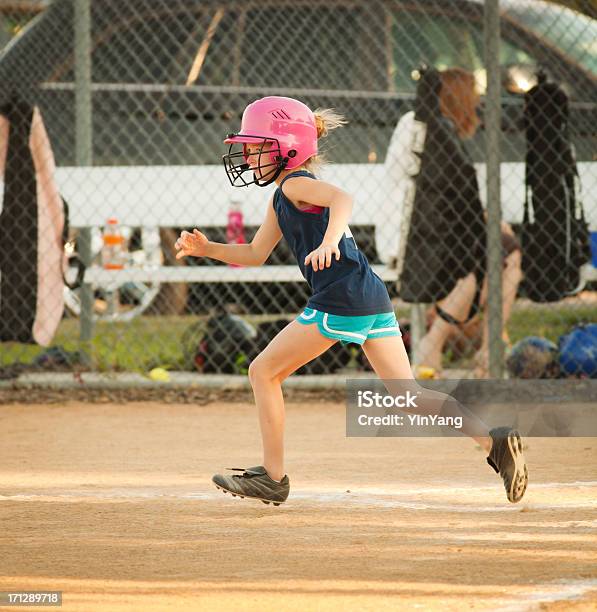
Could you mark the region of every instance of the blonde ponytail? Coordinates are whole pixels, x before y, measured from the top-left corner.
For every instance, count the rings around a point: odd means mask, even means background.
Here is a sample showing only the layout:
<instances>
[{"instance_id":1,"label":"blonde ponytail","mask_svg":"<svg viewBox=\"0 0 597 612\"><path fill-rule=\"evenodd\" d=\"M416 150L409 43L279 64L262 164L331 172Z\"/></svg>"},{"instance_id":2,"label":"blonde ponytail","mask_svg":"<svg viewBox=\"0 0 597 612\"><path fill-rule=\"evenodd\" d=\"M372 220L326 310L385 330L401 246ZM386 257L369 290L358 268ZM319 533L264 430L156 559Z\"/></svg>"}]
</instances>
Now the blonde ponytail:
<instances>
[{"instance_id":1,"label":"blonde ponytail","mask_svg":"<svg viewBox=\"0 0 597 612\"><path fill-rule=\"evenodd\" d=\"M314 111L315 120L317 129L317 135L318 139L327 136L329 132L342 126L347 124L347 120L333 109L329 108L325 109L319 108Z\"/></svg>"},{"instance_id":2,"label":"blonde ponytail","mask_svg":"<svg viewBox=\"0 0 597 612\"><path fill-rule=\"evenodd\" d=\"M329 132L338 128L348 123L344 116L337 112L333 109L329 108L323 109L318 107L314 112L318 140L328 135ZM320 168L326 161L323 155L319 154L308 159L303 165L309 171L314 172Z\"/></svg>"}]
</instances>

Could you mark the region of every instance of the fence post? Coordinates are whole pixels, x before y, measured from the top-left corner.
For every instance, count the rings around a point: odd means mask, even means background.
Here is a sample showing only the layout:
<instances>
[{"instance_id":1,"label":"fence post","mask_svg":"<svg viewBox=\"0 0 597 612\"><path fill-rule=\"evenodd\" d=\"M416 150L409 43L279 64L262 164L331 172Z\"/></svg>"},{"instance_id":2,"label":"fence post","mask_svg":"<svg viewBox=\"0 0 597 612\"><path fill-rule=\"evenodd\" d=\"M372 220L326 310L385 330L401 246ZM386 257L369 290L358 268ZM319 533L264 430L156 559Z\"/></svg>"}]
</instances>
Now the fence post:
<instances>
[{"instance_id":1,"label":"fence post","mask_svg":"<svg viewBox=\"0 0 597 612\"><path fill-rule=\"evenodd\" d=\"M410 314L411 312L411 363L418 365L421 365L419 350L420 343L426 333L426 316L427 304L419 303L411 304Z\"/></svg>"},{"instance_id":2,"label":"fence post","mask_svg":"<svg viewBox=\"0 0 597 612\"><path fill-rule=\"evenodd\" d=\"M74 49L75 71L75 152L77 166L88 167L92 165L91 80L91 54L90 31L91 27L90 0L75 0L74 13ZM81 300L80 323L80 341L85 344L91 339L93 332L93 291L91 285L87 283L83 283L80 290ZM77 241L79 254L85 266L90 266L92 261L91 242L91 231L89 227L80 229Z\"/></svg>"},{"instance_id":3,"label":"fence post","mask_svg":"<svg viewBox=\"0 0 597 612\"><path fill-rule=\"evenodd\" d=\"M501 242L500 147L501 125L501 81L499 55L500 31L499 0L486 0L484 4L484 45L487 86L484 115L487 170L486 176L487 198L487 263L488 289L487 306L489 333L489 374L492 379L503 378L503 366L504 350L502 338L502 265Z\"/></svg>"}]
</instances>

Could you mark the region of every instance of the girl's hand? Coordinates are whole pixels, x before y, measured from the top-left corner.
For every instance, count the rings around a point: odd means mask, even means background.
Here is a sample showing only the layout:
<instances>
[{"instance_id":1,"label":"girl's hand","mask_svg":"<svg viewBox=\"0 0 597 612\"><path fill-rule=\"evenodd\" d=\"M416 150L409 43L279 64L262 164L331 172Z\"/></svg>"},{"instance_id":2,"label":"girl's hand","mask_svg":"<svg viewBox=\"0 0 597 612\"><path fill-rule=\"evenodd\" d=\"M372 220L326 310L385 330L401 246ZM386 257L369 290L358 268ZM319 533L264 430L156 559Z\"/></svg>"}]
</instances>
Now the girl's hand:
<instances>
[{"instance_id":1,"label":"girl's hand","mask_svg":"<svg viewBox=\"0 0 597 612\"><path fill-rule=\"evenodd\" d=\"M186 231L182 231L180 236L174 245L177 251L176 260L186 256L193 256L198 257L205 256L207 251L208 240L206 236L195 228L192 233Z\"/></svg>"},{"instance_id":2,"label":"girl's hand","mask_svg":"<svg viewBox=\"0 0 597 612\"><path fill-rule=\"evenodd\" d=\"M332 255L335 255L336 260L340 260L340 251L337 244L326 244L322 243L318 248L314 250L305 257L304 263L307 267L311 262L314 271L322 270L325 267L330 268L332 261Z\"/></svg>"}]
</instances>

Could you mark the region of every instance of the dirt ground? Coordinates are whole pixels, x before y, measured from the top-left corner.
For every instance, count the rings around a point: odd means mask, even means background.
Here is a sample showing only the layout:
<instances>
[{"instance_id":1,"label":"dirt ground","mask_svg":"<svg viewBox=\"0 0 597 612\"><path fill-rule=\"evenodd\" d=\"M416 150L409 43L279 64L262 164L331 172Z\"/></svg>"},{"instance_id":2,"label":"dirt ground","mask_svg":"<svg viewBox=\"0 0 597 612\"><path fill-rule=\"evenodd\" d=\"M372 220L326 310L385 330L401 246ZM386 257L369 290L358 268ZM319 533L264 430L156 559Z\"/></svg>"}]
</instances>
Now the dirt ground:
<instances>
[{"instance_id":1,"label":"dirt ground","mask_svg":"<svg viewBox=\"0 0 597 612\"><path fill-rule=\"evenodd\" d=\"M7 404L0 409L0 590L62 590L64 610L300 610L597 610L597 439L526 439L531 484L522 503L508 504L500 481L486 463L484 453L469 439L346 438L344 404L309 401L287 405L287 470L291 480L291 496L286 505L275 507L222 494L211 485L211 475L226 468L261 464L257 419L251 403L167 404L152 402L127 403Z\"/></svg>"}]
</instances>

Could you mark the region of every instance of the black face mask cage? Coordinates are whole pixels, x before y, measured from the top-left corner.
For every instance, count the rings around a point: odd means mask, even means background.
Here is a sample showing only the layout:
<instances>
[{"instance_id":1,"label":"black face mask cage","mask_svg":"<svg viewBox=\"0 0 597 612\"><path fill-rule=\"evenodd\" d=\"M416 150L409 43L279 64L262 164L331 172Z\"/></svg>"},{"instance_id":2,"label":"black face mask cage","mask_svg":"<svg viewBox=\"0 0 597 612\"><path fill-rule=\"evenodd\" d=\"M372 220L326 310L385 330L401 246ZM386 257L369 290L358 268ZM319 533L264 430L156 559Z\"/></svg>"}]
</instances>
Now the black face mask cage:
<instances>
[{"instance_id":1,"label":"black face mask cage","mask_svg":"<svg viewBox=\"0 0 597 612\"><path fill-rule=\"evenodd\" d=\"M223 162L229 181L233 187L243 187L255 184L262 187L268 186L276 180L288 162L288 158L282 158L279 142L275 139L266 138L261 136L252 136L243 134L243 138L250 138L255 140L255 144L260 146L257 168L254 170L259 170L260 176L250 167L246 160L245 147L248 143L231 143L228 154L223 156ZM266 143L274 143L274 147L265 152L261 152ZM247 180L244 175L248 171L252 172L252 180ZM266 163L261 163L272 158L280 161ZM272 168L266 172L262 171Z\"/></svg>"}]
</instances>

